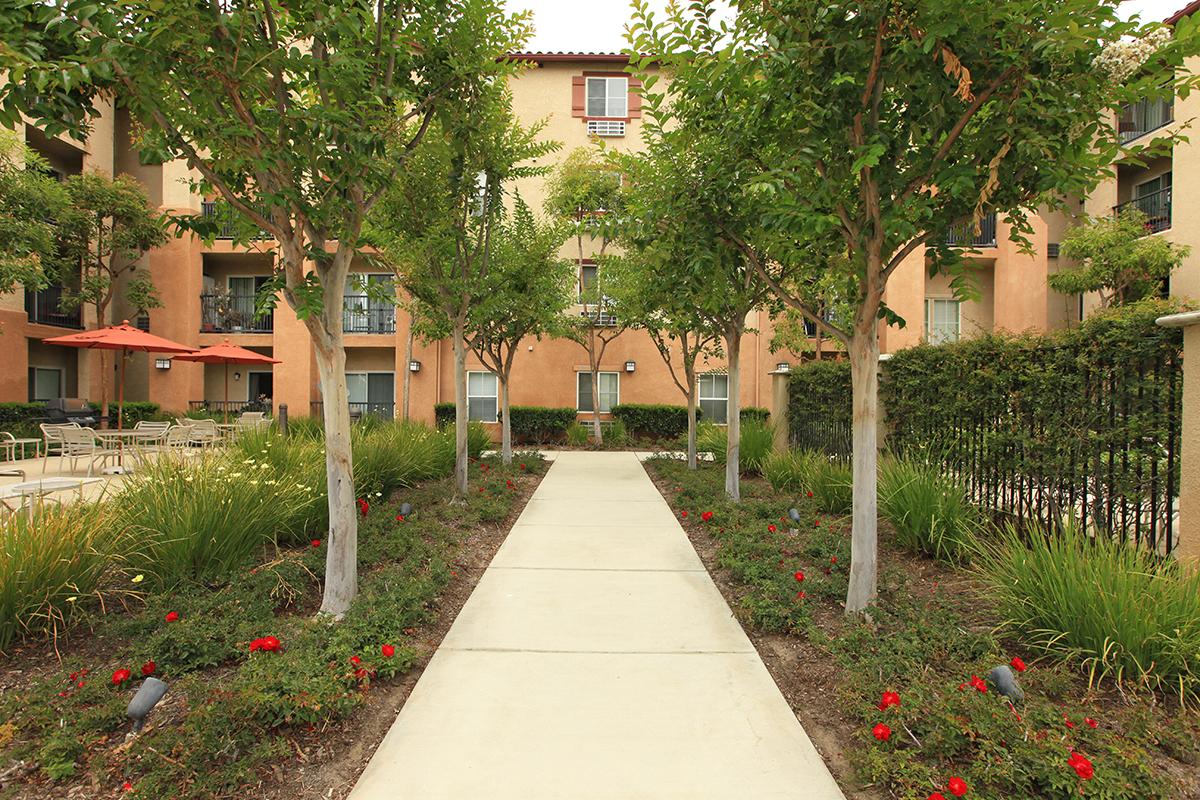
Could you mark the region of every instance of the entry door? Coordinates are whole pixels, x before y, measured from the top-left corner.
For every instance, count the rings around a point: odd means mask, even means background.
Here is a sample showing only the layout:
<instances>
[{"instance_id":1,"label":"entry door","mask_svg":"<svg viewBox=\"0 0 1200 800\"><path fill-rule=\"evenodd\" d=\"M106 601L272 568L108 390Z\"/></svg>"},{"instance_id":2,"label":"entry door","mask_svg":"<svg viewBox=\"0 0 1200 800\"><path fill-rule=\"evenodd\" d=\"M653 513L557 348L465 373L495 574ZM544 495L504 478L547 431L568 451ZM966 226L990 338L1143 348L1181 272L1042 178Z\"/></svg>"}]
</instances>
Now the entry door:
<instances>
[{"instance_id":1,"label":"entry door","mask_svg":"<svg viewBox=\"0 0 1200 800\"><path fill-rule=\"evenodd\" d=\"M257 401L260 397L265 396L265 404L270 405L273 394L273 372L250 372L248 375L248 401L252 402Z\"/></svg>"}]
</instances>

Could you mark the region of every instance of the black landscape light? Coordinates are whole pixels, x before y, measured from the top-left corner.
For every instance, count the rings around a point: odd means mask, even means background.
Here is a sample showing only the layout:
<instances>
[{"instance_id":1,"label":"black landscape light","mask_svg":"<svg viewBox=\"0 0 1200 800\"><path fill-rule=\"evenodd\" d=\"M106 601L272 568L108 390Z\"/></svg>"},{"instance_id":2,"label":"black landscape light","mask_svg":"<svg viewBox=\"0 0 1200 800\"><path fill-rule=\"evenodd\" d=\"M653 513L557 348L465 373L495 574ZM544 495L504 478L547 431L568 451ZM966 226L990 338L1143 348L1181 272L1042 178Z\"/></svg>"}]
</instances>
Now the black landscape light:
<instances>
[{"instance_id":1,"label":"black landscape light","mask_svg":"<svg viewBox=\"0 0 1200 800\"><path fill-rule=\"evenodd\" d=\"M130 702L127 711L127 715L133 722L133 733L139 733L144 726L146 719L154 707L162 698L168 690L168 684L154 677L147 677Z\"/></svg>"}]
</instances>

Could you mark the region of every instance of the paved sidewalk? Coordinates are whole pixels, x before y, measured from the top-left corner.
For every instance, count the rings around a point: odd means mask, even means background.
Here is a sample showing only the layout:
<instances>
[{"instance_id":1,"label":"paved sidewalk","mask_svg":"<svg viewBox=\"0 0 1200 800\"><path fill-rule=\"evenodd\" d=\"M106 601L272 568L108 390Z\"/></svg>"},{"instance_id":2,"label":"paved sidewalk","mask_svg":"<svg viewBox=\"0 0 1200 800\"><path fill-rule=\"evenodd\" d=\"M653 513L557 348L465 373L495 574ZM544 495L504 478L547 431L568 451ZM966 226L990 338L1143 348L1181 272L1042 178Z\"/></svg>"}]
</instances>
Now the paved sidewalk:
<instances>
[{"instance_id":1,"label":"paved sidewalk","mask_svg":"<svg viewBox=\"0 0 1200 800\"><path fill-rule=\"evenodd\" d=\"M843 796L673 516L633 453L562 452L557 458L443 641L351 795L351 800L647 800L716 798L842 800Z\"/></svg>"}]
</instances>

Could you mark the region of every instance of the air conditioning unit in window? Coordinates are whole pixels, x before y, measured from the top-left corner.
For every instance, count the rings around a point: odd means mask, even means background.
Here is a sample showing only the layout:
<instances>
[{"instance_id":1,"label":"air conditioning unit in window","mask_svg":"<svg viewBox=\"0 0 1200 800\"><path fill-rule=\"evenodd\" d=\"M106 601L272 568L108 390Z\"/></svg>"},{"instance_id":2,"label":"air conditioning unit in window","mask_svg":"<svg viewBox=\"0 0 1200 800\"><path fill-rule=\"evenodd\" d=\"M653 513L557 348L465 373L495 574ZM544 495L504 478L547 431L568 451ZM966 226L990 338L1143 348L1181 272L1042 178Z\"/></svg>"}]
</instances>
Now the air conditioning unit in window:
<instances>
[{"instance_id":1,"label":"air conditioning unit in window","mask_svg":"<svg viewBox=\"0 0 1200 800\"><path fill-rule=\"evenodd\" d=\"M624 120L599 120L587 120L587 130L588 134L602 137L621 137L625 136L626 124Z\"/></svg>"}]
</instances>

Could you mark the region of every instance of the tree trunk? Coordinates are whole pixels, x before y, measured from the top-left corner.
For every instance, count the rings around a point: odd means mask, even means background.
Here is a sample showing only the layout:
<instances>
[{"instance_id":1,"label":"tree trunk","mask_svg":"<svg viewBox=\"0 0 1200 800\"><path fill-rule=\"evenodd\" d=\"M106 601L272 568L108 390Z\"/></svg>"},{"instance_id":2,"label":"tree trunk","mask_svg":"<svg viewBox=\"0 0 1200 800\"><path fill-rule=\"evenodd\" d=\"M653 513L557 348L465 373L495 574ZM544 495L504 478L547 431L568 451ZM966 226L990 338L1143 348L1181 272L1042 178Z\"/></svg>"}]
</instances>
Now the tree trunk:
<instances>
[{"instance_id":1,"label":"tree trunk","mask_svg":"<svg viewBox=\"0 0 1200 800\"><path fill-rule=\"evenodd\" d=\"M692 380L687 395L688 428L687 433L687 461L688 469L695 471L698 467L697 444L697 393L694 380Z\"/></svg>"},{"instance_id":2,"label":"tree trunk","mask_svg":"<svg viewBox=\"0 0 1200 800\"><path fill-rule=\"evenodd\" d=\"M321 611L339 618L345 614L357 593L357 521L353 478L348 390L345 379L345 351L343 346L342 323L339 304L336 315L323 310L324 327L319 320L313 320L308 325L313 342L323 402L329 522L324 590Z\"/></svg>"},{"instance_id":3,"label":"tree trunk","mask_svg":"<svg viewBox=\"0 0 1200 800\"><path fill-rule=\"evenodd\" d=\"M465 502L468 485L468 417L465 362L466 358L465 327L465 316L459 316L453 323L454 384L455 388L455 449L456 453L455 474L455 492L452 500L456 502Z\"/></svg>"},{"instance_id":4,"label":"tree trunk","mask_svg":"<svg viewBox=\"0 0 1200 800\"><path fill-rule=\"evenodd\" d=\"M879 348L877 323L874 315L861 315L850 344L853 420L852 436L853 446L853 486L852 551L846 607L847 614L861 613L875 600L877 588L877 399Z\"/></svg>"},{"instance_id":5,"label":"tree trunk","mask_svg":"<svg viewBox=\"0 0 1200 800\"><path fill-rule=\"evenodd\" d=\"M503 464L512 465L512 446L509 389L507 376L499 381L500 385L502 414L501 423L501 459Z\"/></svg>"},{"instance_id":6,"label":"tree trunk","mask_svg":"<svg viewBox=\"0 0 1200 800\"><path fill-rule=\"evenodd\" d=\"M414 353L414 335L412 329L412 322L410 318L406 344L402 385L402 417L407 421L410 417L410 403L412 374L411 365Z\"/></svg>"},{"instance_id":7,"label":"tree trunk","mask_svg":"<svg viewBox=\"0 0 1200 800\"><path fill-rule=\"evenodd\" d=\"M588 351L591 374L591 384L590 388L593 408L593 438L597 446L603 446L603 436L601 424L601 413L599 399L599 384L598 360L595 347L595 339L594 332L589 330Z\"/></svg>"},{"instance_id":8,"label":"tree trunk","mask_svg":"<svg viewBox=\"0 0 1200 800\"><path fill-rule=\"evenodd\" d=\"M740 502L740 357L741 331L740 326L726 333L727 364L728 374L726 480L725 489L728 497L735 502Z\"/></svg>"}]
</instances>

